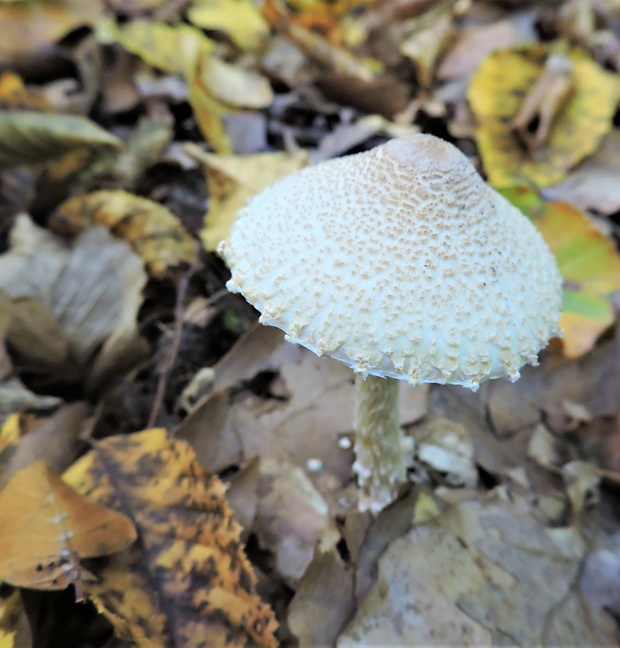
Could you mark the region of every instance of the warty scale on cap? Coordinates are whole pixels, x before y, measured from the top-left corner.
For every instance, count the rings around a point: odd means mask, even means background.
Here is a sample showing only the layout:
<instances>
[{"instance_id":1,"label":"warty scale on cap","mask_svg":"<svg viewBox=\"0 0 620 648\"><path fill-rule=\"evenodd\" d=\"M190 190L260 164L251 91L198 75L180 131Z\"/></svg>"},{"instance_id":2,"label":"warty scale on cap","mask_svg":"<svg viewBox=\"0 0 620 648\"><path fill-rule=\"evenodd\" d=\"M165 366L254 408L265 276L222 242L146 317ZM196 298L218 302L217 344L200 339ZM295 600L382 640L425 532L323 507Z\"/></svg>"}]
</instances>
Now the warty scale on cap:
<instances>
[{"instance_id":1,"label":"warty scale on cap","mask_svg":"<svg viewBox=\"0 0 620 648\"><path fill-rule=\"evenodd\" d=\"M261 312L260 322L283 329L289 341L342 361L359 373L401 379L415 385L428 382L458 384L474 389L485 379L504 377L516 380L523 363L537 363L537 355L551 337L560 335L561 279L553 256L531 221L484 182L468 159L455 146L428 134L396 139L363 153L335 159L295 172L254 197L239 213L228 239L218 247L232 271L228 289L241 294Z\"/></svg>"}]
</instances>

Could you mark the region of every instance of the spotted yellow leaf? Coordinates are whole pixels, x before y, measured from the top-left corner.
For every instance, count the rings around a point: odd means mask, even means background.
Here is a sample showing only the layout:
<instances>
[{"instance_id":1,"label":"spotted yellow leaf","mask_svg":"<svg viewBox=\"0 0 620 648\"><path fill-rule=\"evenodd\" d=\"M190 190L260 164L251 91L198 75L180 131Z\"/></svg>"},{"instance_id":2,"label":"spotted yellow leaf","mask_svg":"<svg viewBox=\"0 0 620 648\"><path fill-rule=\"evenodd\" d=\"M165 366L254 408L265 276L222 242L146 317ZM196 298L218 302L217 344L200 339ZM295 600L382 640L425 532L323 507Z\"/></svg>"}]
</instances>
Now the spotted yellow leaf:
<instances>
[{"instance_id":1,"label":"spotted yellow leaf","mask_svg":"<svg viewBox=\"0 0 620 648\"><path fill-rule=\"evenodd\" d=\"M114 559L103 569L99 583L88 583L85 591L98 608L111 622L120 638L146 646L254 646L273 648L277 645L273 633L277 625L271 609L253 592L256 580L240 539L241 526L232 518L232 512L224 496L224 485L217 477L206 475L198 463L194 452L186 442L172 438L164 429L152 429L135 434L110 437L100 442L65 474L65 478L80 492L108 506L120 501L139 529L139 542L125 554Z\"/></svg>"}]
</instances>

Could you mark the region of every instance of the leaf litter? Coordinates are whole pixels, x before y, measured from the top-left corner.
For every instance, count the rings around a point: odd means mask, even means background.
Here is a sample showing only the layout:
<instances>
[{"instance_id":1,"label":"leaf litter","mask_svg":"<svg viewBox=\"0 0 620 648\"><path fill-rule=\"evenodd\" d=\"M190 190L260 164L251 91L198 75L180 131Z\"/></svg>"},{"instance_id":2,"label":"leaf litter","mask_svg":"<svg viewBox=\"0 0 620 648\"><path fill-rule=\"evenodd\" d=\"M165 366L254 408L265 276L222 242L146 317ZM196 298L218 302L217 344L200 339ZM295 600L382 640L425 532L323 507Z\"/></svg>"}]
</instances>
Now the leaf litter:
<instances>
[{"instance_id":1,"label":"leaf litter","mask_svg":"<svg viewBox=\"0 0 620 648\"><path fill-rule=\"evenodd\" d=\"M35 470L43 499L65 486L40 467L44 459L87 499L83 510L101 506L131 520L139 536L113 547L104 531L59 569L73 588L65 599L5 585L0 593L0 638L9 645L54 646L53 626L74 628L69 644L170 645L339 645L418 644L615 645L619 556L617 502L620 467L616 318L618 283L617 125L619 46L616 4L605 0L511 3L492 0L375 2L196 0L185 4L155 0L82 4L66 0L33 6L7 1L0 9L11 35L0 47L0 149L2 210L0 280L0 516L38 510L10 491L11 480ZM553 343L517 383L493 382L474 394L450 387L401 388L401 424L415 445L409 459L409 481L396 502L375 517L357 512L352 450L353 377L346 367L285 343L281 332L255 326L256 314L242 299L225 294L226 271L213 252L247 199L289 172L331 157L362 151L399 134L423 131L452 140L476 162L481 172L531 218L557 256L564 279L564 339ZM30 588L39 558L67 549L26 543L27 528L3 558L18 557ZM174 433L149 428L152 419ZM75 606L75 592L92 602ZM5 562L0 577L12 582Z\"/></svg>"}]
</instances>

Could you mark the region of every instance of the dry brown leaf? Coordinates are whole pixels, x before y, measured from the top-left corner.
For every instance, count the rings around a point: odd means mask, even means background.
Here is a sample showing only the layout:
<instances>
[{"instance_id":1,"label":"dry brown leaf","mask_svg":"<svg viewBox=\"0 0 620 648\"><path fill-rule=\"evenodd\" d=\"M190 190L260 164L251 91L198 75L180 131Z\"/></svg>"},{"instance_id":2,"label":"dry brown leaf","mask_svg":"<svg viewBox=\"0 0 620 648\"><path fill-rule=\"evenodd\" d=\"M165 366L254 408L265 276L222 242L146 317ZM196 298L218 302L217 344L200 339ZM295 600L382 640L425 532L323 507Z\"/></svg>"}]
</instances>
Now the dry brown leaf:
<instances>
[{"instance_id":1,"label":"dry brown leaf","mask_svg":"<svg viewBox=\"0 0 620 648\"><path fill-rule=\"evenodd\" d=\"M206 476L187 442L173 439L161 428L125 436L109 437L67 471L65 478L79 490L99 502L110 503L122 501L124 509L132 517L139 532L139 540L124 557L118 557L102 570L99 583L87 585L87 594L114 626L119 637L145 646L162 645L197 646L260 646L275 648L273 633L277 625L270 610L254 592L255 577L240 540L240 526L234 519L224 496L224 485L214 476Z\"/></svg>"},{"instance_id":2,"label":"dry brown leaf","mask_svg":"<svg viewBox=\"0 0 620 648\"><path fill-rule=\"evenodd\" d=\"M518 646L541 645L606 645L614 640L602 610L587 607L578 592L578 580L585 547L575 529L550 530L537 523L528 513L524 503L512 503L499 492L483 501L464 501L428 523L415 525L410 532L393 542L380 559L378 579L371 589L348 627L338 640L338 647L348 646L441 644L450 645L492 645L503 641Z\"/></svg>"},{"instance_id":3,"label":"dry brown leaf","mask_svg":"<svg viewBox=\"0 0 620 648\"><path fill-rule=\"evenodd\" d=\"M30 323L32 336L17 338L26 329L15 326L14 335L9 331L9 341L20 338L19 360L32 371L32 366L41 371L40 357L54 348L56 356L45 366L41 379L74 382L87 377L86 388L93 391L103 384L110 374L124 371L142 357L145 349L137 331L136 316L142 301L142 291L146 278L141 261L124 242L117 241L102 227L93 228L83 233L69 249L53 234L34 225L26 215L18 218L11 235L11 250L0 257L0 287L12 297L12 312L24 303L37 313L35 318L14 315L15 322ZM39 334L40 344L27 345L44 324L50 333L46 340ZM70 358L66 356L65 343L69 344Z\"/></svg>"},{"instance_id":4,"label":"dry brown leaf","mask_svg":"<svg viewBox=\"0 0 620 648\"><path fill-rule=\"evenodd\" d=\"M311 648L317 646L332 646L343 627L354 611L355 607L353 592L353 572L347 569L335 548L327 552L317 552L297 586L295 595L289 607L288 621L292 631L298 636L300 648Z\"/></svg>"},{"instance_id":5,"label":"dry brown leaf","mask_svg":"<svg viewBox=\"0 0 620 648\"><path fill-rule=\"evenodd\" d=\"M0 579L16 586L38 589L64 589L71 584L75 585L77 598L82 599L82 587L87 577L78 562L84 558L111 554L123 550L136 539L136 531L130 520L124 515L81 496L48 468L44 461L38 461L17 472L0 493Z\"/></svg>"}]
</instances>

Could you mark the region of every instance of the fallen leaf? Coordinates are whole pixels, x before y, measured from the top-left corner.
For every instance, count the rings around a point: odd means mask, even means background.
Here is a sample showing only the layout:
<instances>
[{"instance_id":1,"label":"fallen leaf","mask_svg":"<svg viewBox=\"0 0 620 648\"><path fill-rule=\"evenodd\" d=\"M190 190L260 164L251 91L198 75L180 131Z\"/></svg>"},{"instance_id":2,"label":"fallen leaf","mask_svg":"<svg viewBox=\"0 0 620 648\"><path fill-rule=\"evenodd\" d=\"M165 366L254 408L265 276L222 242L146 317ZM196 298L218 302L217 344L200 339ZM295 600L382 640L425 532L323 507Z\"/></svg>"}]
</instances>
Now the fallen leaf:
<instances>
[{"instance_id":1,"label":"fallen leaf","mask_svg":"<svg viewBox=\"0 0 620 648\"><path fill-rule=\"evenodd\" d=\"M511 124L512 128L533 157L547 144L550 129L556 122L559 115L570 100L574 90L573 81L573 63L569 57L556 53L549 56L545 62L542 74L523 99L518 111Z\"/></svg>"},{"instance_id":2,"label":"fallen leaf","mask_svg":"<svg viewBox=\"0 0 620 648\"><path fill-rule=\"evenodd\" d=\"M295 594L289 608L288 621L291 629L299 639L300 648L310 648L316 646L332 646L343 627L355 609L353 594L353 573L347 569L335 549L325 552L317 551L314 557L297 586Z\"/></svg>"},{"instance_id":3,"label":"fallen leaf","mask_svg":"<svg viewBox=\"0 0 620 648\"><path fill-rule=\"evenodd\" d=\"M136 253L144 260L152 274L157 277L163 277L168 270L182 263L192 264L196 255L197 245L178 220L169 210L154 201L120 190L114 191L99 191L69 199L59 206L53 217L53 225L64 231L75 235L94 225L102 225L110 230L113 235L129 243Z\"/></svg>"},{"instance_id":4,"label":"fallen leaf","mask_svg":"<svg viewBox=\"0 0 620 648\"><path fill-rule=\"evenodd\" d=\"M426 523L417 525L403 537L393 541L380 559L378 578L337 643L338 647L351 646L440 644L451 645L495 645L502 641L518 646L541 645L604 645L613 640L601 609L586 608L578 594L578 583L585 546L574 529L565 530L573 540L570 554L555 541L553 533L537 522L521 506L501 497L501 492L480 501L465 501Z\"/></svg>"},{"instance_id":5,"label":"fallen leaf","mask_svg":"<svg viewBox=\"0 0 620 648\"><path fill-rule=\"evenodd\" d=\"M415 438L417 447L416 454L419 460L427 466L441 474L446 484L452 486L475 487L478 480L477 468L474 462L474 446L466 428L462 425L444 418L438 418L415 429Z\"/></svg>"},{"instance_id":6,"label":"fallen leaf","mask_svg":"<svg viewBox=\"0 0 620 648\"><path fill-rule=\"evenodd\" d=\"M472 79L467 96L479 124L476 133L477 142L490 183L496 187L532 183L542 188L562 181L570 169L597 149L602 139L612 126L612 120L620 94L620 84L617 77L602 69L580 49L573 49L567 54L573 66L573 93L550 128L546 146L532 156L520 143L511 126L527 93L542 75L545 63L552 50L547 45L533 45L495 52L485 59Z\"/></svg>"},{"instance_id":7,"label":"fallen leaf","mask_svg":"<svg viewBox=\"0 0 620 648\"><path fill-rule=\"evenodd\" d=\"M532 190L521 186L502 190L503 195L532 219L556 257L559 269L564 281L563 309L560 325L564 332L562 343L564 353L570 358L578 357L592 348L599 335L611 325L615 317L611 300L612 294L620 290L620 259L613 242L599 231L586 214L566 203L545 201Z\"/></svg>"},{"instance_id":8,"label":"fallen leaf","mask_svg":"<svg viewBox=\"0 0 620 648\"><path fill-rule=\"evenodd\" d=\"M269 23L276 31L289 40L309 57L323 65L332 73L368 82L372 81L382 69L383 65L378 60L363 58L354 55L347 49L337 44L337 39L325 37L305 25L303 20L291 19L291 14L280 0L268 0L263 5L263 14Z\"/></svg>"},{"instance_id":9,"label":"fallen leaf","mask_svg":"<svg viewBox=\"0 0 620 648\"><path fill-rule=\"evenodd\" d=\"M188 151L203 164L209 190L210 198L205 228L201 231L201 237L206 249L213 252L218 243L227 236L238 211L243 207L249 198L284 176L307 165L308 156L305 151L294 153L276 152L242 156L227 156L205 153L196 147L188 147Z\"/></svg>"},{"instance_id":10,"label":"fallen leaf","mask_svg":"<svg viewBox=\"0 0 620 648\"><path fill-rule=\"evenodd\" d=\"M224 485L214 476L207 476L196 461L194 453L186 442L172 439L163 429L153 429L139 433L106 438L93 450L71 467L64 477L79 491L102 503L123 502L123 508L132 518L139 532L139 541L124 555L115 559L102 569L99 582L86 584L86 594L113 625L119 638L147 645L276 646L273 634L277 624L271 611L254 592L255 577L240 542L240 526L233 518L224 496Z\"/></svg>"},{"instance_id":11,"label":"fallen leaf","mask_svg":"<svg viewBox=\"0 0 620 648\"><path fill-rule=\"evenodd\" d=\"M78 148L107 148L118 149L122 145L120 140L87 118L76 116L45 113L30 111L9 112L2 110L0 114L0 166L7 166L19 164L34 164L46 161Z\"/></svg>"},{"instance_id":12,"label":"fallen leaf","mask_svg":"<svg viewBox=\"0 0 620 648\"><path fill-rule=\"evenodd\" d=\"M0 488L4 487L10 478L21 469L39 460L44 460L49 468L57 473L61 473L75 460L78 450L78 440L83 427L88 408L82 403L74 403L62 407L52 416L35 420L26 426L19 415L14 415L8 419L0 431Z\"/></svg>"},{"instance_id":13,"label":"fallen leaf","mask_svg":"<svg viewBox=\"0 0 620 648\"><path fill-rule=\"evenodd\" d=\"M264 43L269 35L269 27L256 5L250 0L194 0L188 11L188 19L196 26L203 29L220 31L226 34L241 50L256 50Z\"/></svg>"},{"instance_id":14,"label":"fallen leaf","mask_svg":"<svg viewBox=\"0 0 620 648\"><path fill-rule=\"evenodd\" d=\"M285 459L261 459L258 508L253 528L262 546L269 549L274 553L278 571L289 583L294 583L302 577L313 558L315 548L325 551L335 546L340 536L332 520L327 502L311 481L304 469Z\"/></svg>"},{"instance_id":15,"label":"fallen leaf","mask_svg":"<svg viewBox=\"0 0 620 648\"><path fill-rule=\"evenodd\" d=\"M97 227L84 232L69 249L51 233L35 226L27 216L21 214L11 234L11 250L0 257L0 287L12 297L11 308L15 308L24 302L36 307L39 314L32 320L33 334L43 321L52 331L54 326L58 329L48 341L42 340L42 349L21 344L19 358L27 367L31 361L35 368L43 352L63 341L57 353L57 364L44 366L45 372L68 381L80 381L86 373L86 390L97 389L110 373L121 372L134 364L143 355L144 347L138 335L136 319L142 300L141 292L146 280L141 260L134 254L126 243L114 240L105 228ZM66 357L65 346L68 342L70 359ZM73 372L66 376L67 367ZM27 322L25 315L20 321ZM17 327L15 335L21 334ZM9 330L9 345L12 336Z\"/></svg>"},{"instance_id":16,"label":"fallen leaf","mask_svg":"<svg viewBox=\"0 0 620 648\"><path fill-rule=\"evenodd\" d=\"M41 90L26 86L22 78L17 74L10 72L5 72L0 75L0 109L6 111L28 110L41 112L49 110L51 107L44 94Z\"/></svg>"},{"instance_id":17,"label":"fallen leaf","mask_svg":"<svg viewBox=\"0 0 620 648\"><path fill-rule=\"evenodd\" d=\"M13 590L7 595L0 595L0 645L3 648L14 648L23 644L17 644L20 629L24 630L24 624L19 625L19 617L22 610L20 594L19 590ZM26 637L19 637L24 639L24 645L32 645L31 636Z\"/></svg>"},{"instance_id":18,"label":"fallen leaf","mask_svg":"<svg viewBox=\"0 0 620 648\"><path fill-rule=\"evenodd\" d=\"M619 129L613 129L604 139L599 149L573 169L567 178L562 183L544 189L544 195L547 199L564 201L584 210L591 209L603 215L609 215L620 210L620 184L618 180L620 173L620 133Z\"/></svg>"},{"instance_id":19,"label":"fallen leaf","mask_svg":"<svg viewBox=\"0 0 620 648\"><path fill-rule=\"evenodd\" d=\"M141 20L136 20L120 25L109 19L100 21L97 26L97 35L99 40L104 43L118 42L129 52L136 55L146 63L160 70L172 73L183 73L185 64L184 57L183 41L191 41L192 45L196 46L200 45L203 52L210 54L216 49L216 43L207 37L199 30L188 25L172 26L164 22Z\"/></svg>"},{"instance_id":20,"label":"fallen leaf","mask_svg":"<svg viewBox=\"0 0 620 648\"><path fill-rule=\"evenodd\" d=\"M6 582L16 586L38 589L64 589L72 583L79 599L85 576L78 562L84 558L111 554L123 550L135 540L136 532L132 523L125 515L90 501L77 493L57 475L52 472L43 461L38 461L16 473L0 493L0 578Z\"/></svg>"},{"instance_id":21,"label":"fallen leaf","mask_svg":"<svg viewBox=\"0 0 620 648\"><path fill-rule=\"evenodd\" d=\"M45 0L40 0L36 2L15 2L0 4L0 22L3 28L3 38L0 45L0 52L9 56L14 56L32 51L44 46L49 45L60 39L71 31L83 25L92 25L101 13L103 9L103 2L99 0L65 0L61 1Z\"/></svg>"},{"instance_id":22,"label":"fallen leaf","mask_svg":"<svg viewBox=\"0 0 620 648\"><path fill-rule=\"evenodd\" d=\"M418 82L424 88L429 88L432 82L437 59L442 50L452 36L453 28L453 19L448 11L439 14L434 21L423 29L418 29L411 35L402 40L399 45L400 52L415 64Z\"/></svg>"},{"instance_id":23,"label":"fallen leaf","mask_svg":"<svg viewBox=\"0 0 620 648\"><path fill-rule=\"evenodd\" d=\"M488 24L466 26L460 31L456 43L445 53L437 70L437 78L443 80L472 75L487 56L498 50L514 47L534 40L535 36L533 26L524 21L504 19Z\"/></svg>"}]
</instances>

